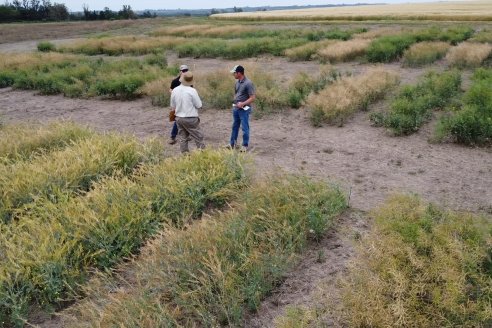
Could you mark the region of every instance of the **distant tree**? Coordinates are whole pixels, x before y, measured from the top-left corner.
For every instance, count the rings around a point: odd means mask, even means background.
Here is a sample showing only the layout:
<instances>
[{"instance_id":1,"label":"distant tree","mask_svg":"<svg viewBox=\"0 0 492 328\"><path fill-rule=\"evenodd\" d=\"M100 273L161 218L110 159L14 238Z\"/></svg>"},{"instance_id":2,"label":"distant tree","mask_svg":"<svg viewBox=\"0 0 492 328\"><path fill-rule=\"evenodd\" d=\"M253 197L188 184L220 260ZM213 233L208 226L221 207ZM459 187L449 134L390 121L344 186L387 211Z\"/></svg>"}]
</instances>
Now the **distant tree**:
<instances>
[{"instance_id":1,"label":"distant tree","mask_svg":"<svg viewBox=\"0 0 492 328\"><path fill-rule=\"evenodd\" d=\"M48 19L56 21L67 20L69 19L69 13L68 9L65 4L61 3L63 4L57 3L56 2L51 6L49 7L48 14Z\"/></svg>"},{"instance_id":2,"label":"distant tree","mask_svg":"<svg viewBox=\"0 0 492 328\"><path fill-rule=\"evenodd\" d=\"M233 8L233 12L243 12L243 9L241 8L237 8L235 5Z\"/></svg>"},{"instance_id":3,"label":"distant tree","mask_svg":"<svg viewBox=\"0 0 492 328\"><path fill-rule=\"evenodd\" d=\"M220 11L214 8L212 8L210 13L211 15L220 13Z\"/></svg>"},{"instance_id":4,"label":"distant tree","mask_svg":"<svg viewBox=\"0 0 492 328\"><path fill-rule=\"evenodd\" d=\"M84 3L82 7L83 8L84 16L85 19L88 20L90 19L90 14L89 7L88 5Z\"/></svg>"},{"instance_id":5,"label":"distant tree","mask_svg":"<svg viewBox=\"0 0 492 328\"><path fill-rule=\"evenodd\" d=\"M7 3L4 5L0 5L0 22L4 22L13 21L19 19L19 13L15 8L14 6Z\"/></svg>"},{"instance_id":6,"label":"distant tree","mask_svg":"<svg viewBox=\"0 0 492 328\"><path fill-rule=\"evenodd\" d=\"M124 19L134 19L136 18L136 14L132 10L130 5L123 5L123 9L118 12L118 16Z\"/></svg>"}]
</instances>

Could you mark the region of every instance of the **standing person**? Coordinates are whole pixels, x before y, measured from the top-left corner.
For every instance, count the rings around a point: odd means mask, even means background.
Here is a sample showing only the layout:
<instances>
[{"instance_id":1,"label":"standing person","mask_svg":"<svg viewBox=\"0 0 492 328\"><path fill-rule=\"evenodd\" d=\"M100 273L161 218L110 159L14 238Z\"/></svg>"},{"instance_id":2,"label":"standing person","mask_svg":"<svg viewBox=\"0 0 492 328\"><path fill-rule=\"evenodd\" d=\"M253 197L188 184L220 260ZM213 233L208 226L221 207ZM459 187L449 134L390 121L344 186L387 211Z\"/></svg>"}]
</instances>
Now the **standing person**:
<instances>
[{"instance_id":1,"label":"standing person","mask_svg":"<svg viewBox=\"0 0 492 328\"><path fill-rule=\"evenodd\" d=\"M240 126L242 127L243 137L243 141L240 150L244 152L248 150L249 144L249 137L250 133L249 126L249 116L252 110L252 104L256 97L255 94L255 88L253 84L244 74L244 67L240 65L236 65L230 72L233 74L235 79L237 80L235 84L235 92L232 111L233 117L232 133L231 134L229 147L232 149L238 146L237 141Z\"/></svg>"},{"instance_id":2,"label":"standing person","mask_svg":"<svg viewBox=\"0 0 492 328\"><path fill-rule=\"evenodd\" d=\"M200 149L206 148L203 142L203 135L200 129L199 124L200 120L198 116L198 110L202 108L202 102L196 90L192 87L193 83L193 76L192 72L188 71L181 75L179 80L180 84L178 87L174 88L171 94L171 108L175 109L176 121L178 128L178 134L181 152L185 153L189 151L188 145L189 137L194 140L197 148Z\"/></svg>"},{"instance_id":3,"label":"standing person","mask_svg":"<svg viewBox=\"0 0 492 328\"><path fill-rule=\"evenodd\" d=\"M179 80L183 73L187 73L189 69L188 66L183 64L179 67L180 72L178 76L172 80L171 85L169 90L170 94L174 88L178 87L181 83ZM168 143L171 145L175 144L177 142L176 138L178 134L178 127L176 121L173 122L173 127L172 127L170 139Z\"/></svg>"}]
</instances>

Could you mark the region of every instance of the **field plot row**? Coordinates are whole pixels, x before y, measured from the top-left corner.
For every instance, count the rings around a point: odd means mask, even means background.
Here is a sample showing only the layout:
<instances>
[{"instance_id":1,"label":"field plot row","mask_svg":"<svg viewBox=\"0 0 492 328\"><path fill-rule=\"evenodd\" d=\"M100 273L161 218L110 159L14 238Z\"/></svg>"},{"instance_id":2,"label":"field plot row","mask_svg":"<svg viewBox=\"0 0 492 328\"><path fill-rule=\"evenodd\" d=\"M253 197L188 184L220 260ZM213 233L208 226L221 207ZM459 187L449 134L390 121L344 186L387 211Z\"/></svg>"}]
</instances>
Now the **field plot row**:
<instances>
[{"instance_id":1,"label":"field plot row","mask_svg":"<svg viewBox=\"0 0 492 328\"><path fill-rule=\"evenodd\" d=\"M150 243L140 257L128 265L131 271L134 284L115 293L110 292L120 281L103 277L90 282L86 291L88 298L69 310L70 316L66 324L75 327L100 326L138 326L142 324L149 327L240 326L246 311L256 310L262 300L281 280L287 269L295 263L297 256L305 247L309 239L318 238L333 224L336 216L345 206L345 199L336 188L297 177L280 177L253 186L238 198L233 210L226 213L219 214L197 223L185 230L169 229Z\"/></svg>"},{"instance_id":2,"label":"field plot row","mask_svg":"<svg viewBox=\"0 0 492 328\"><path fill-rule=\"evenodd\" d=\"M370 214L375 218L371 231L365 235L355 238L356 253L347 271L340 280L341 296L336 300L326 296L331 294L321 282L314 306L302 306L290 308L286 315L276 319L276 327L292 327L300 322L306 323L305 327L322 327L334 319L340 326L353 327L420 327L424 328L439 327L489 327L492 322L491 302L492 290L492 265L490 254L492 245L491 222L489 217L449 211L427 203L415 196L396 195Z\"/></svg>"},{"instance_id":3,"label":"field plot row","mask_svg":"<svg viewBox=\"0 0 492 328\"><path fill-rule=\"evenodd\" d=\"M16 161L8 164L16 168L19 174L37 181L39 176L51 176L48 180L58 182L57 175L64 180L60 167L51 164L34 173L31 167L40 165L38 159L57 161L71 173L70 179L59 186L31 185L26 194L30 196L9 222L0 223L0 322L4 325L22 325L34 306L48 310L76 296L80 284L86 280L90 270L110 268L139 249L144 241L164 227L182 227L199 217L206 208L220 206L237 194L238 190L247 183L243 158L232 152L205 151L181 158L158 161L161 149L153 148L154 159L136 166L134 149L117 146L115 139L124 145L128 144L128 138L109 135L99 137L101 141L89 136L87 145L92 144L91 150L74 146L66 145L66 150L54 151L31 158L31 165L18 166ZM99 170L95 180L96 174L88 174L78 169L80 163L107 163L97 151L110 155L116 153L129 158L128 165L117 168L117 161L113 160L115 169L109 171ZM9 194L15 194L15 188L5 184L2 188L2 202L7 204ZM145 154L146 145L132 142L133 148ZM78 186L76 193L70 192ZM75 185L69 185L73 179Z\"/></svg>"},{"instance_id":4,"label":"field plot row","mask_svg":"<svg viewBox=\"0 0 492 328\"><path fill-rule=\"evenodd\" d=\"M38 47L40 51L55 51L94 55L104 54L112 56L125 54L142 55L151 53L162 54L166 51L173 50L181 57L238 59L254 57L265 54L277 56L286 56L292 61L318 59L323 62L348 61L358 57L369 62L388 62L400 58L408 48L414 44L426 41L440 41L453 45L471 38L472 43L486 43L492 36L492 31L481 30L474 36L474 29L466 25L460 25L453 27L435 26L428 28L376 28L340 29L336 27L329 29L299 27L297 29L266 26L256 27L245 25L230 26L184 25L184 26L165 28L158 30L149 36L127 36L95 38L56 48L52 43L40 43Z\"/></svg>"}]
</instances>

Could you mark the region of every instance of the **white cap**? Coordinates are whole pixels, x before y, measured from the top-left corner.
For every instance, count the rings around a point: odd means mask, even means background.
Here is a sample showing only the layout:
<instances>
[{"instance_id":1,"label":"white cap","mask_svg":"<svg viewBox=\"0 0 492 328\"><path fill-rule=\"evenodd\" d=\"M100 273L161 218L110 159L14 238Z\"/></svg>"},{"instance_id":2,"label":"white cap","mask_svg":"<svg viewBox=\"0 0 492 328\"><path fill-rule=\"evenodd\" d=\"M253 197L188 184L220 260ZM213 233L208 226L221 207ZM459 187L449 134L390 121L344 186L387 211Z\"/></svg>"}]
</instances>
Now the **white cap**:
<instances>
[{"instance_id":1,"label":"white cap","mask_svg":"<svg viewBox=\"0 0 492 328\"><path fill-rule=\"evenodd\" d=\"M187 70L189 69L187 65L181 65L179 69L180 71Z\"/></svg>"}]
</instances>

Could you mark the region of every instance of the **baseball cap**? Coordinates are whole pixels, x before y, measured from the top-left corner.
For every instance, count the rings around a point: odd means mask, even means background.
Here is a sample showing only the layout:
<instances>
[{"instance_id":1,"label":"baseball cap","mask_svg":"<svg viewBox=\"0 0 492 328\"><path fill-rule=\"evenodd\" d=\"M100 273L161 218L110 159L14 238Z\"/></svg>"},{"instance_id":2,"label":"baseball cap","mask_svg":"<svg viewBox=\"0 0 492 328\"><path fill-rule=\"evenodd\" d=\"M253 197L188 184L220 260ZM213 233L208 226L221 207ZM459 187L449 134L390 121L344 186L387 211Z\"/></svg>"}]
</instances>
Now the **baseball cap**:
<instances>
[{"instance_id":1,"label":"baseball cap","mask_svg":"<svg viewBox=\"0 0 492 328\"><path fill-rule=\"evenodd\" d=\"M187 65L181 65L179 69L180 71L187 70L189 69Z\"/></svg>"},{"instance_id":2,"label":"baseball cap","mask_svg":"<svg viewBox=\"0 0 492 328\"><path fill-rule=\"evenodd\" d=\"M237 72L244 73L244 67L240 65L236 65L230 72L231 73L235 73Z\"/></svg>"}]
</instances>

